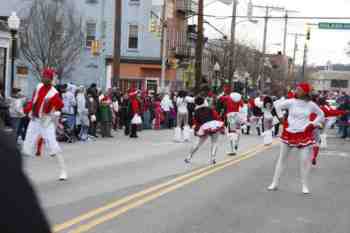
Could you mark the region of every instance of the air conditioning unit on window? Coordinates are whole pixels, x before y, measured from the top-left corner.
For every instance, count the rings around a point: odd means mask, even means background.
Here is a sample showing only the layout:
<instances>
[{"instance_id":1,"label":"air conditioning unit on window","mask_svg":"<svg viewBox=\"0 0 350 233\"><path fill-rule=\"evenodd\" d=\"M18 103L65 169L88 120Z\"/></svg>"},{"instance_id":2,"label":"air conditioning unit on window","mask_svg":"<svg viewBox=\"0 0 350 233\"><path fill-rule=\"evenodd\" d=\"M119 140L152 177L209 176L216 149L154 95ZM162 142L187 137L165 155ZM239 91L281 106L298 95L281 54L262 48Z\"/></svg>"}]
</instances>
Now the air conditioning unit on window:
<instances>
[{"instance_id":1,"label":"air conditioning unit on window","mask_svg":"<svg viewBox=\"0 0 350 233\"><path fill-rule=\"evenodd\" d=\"M98 2L98 0L86 0L86 3L89 4L97 4Z\"/></svg>"}]
</instances>

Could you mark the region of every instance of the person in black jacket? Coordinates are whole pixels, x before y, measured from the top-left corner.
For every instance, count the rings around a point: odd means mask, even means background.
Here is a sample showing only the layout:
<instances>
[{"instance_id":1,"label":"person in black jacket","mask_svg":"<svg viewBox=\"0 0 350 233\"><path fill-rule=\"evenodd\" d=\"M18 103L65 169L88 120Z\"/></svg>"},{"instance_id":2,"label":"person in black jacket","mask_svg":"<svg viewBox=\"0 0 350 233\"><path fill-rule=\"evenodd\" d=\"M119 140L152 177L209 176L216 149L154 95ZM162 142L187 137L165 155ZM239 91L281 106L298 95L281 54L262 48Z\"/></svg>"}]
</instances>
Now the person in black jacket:
<instances>
[{"instance_id":1,"label":"person in black jacket","mask_svg":"<svg viewBox=\"0 0 350 233\"><path fill-rule=\"evenodd\" d=\"M41 208L35 193L29 181L22 170L22 165L21 156L16 147L16 143L14 135L6 132L2 129L0 129L0 174L2 186L0 190L0 202L2 213L0 220L0 233L49 233L51 232L49 224Z\"/></svg>"}]
</instances>

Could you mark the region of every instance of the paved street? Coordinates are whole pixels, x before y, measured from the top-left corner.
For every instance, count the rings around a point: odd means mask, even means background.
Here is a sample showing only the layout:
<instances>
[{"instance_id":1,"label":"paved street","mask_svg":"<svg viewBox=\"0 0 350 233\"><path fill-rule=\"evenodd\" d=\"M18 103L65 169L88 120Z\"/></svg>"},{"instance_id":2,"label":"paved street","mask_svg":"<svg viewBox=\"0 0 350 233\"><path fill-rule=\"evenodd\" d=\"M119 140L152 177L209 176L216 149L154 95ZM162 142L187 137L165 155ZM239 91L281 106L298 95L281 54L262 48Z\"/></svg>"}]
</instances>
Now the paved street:
<instances>
[{"instance_id":1,"label":"paved street","mask_svg":"<svg viewBox=\"0 0 350 233\"><path fill-rule=\"evenodd\" d=\"M281 181L280 191L270 192L265 190L271 180L275 158L278 154L278 146L264 148L259 144L263 141L255 136L244 136L242 140L241 155L233 160L225 156L225 148L221 147L218 152L218 166L208 166L208 145L200 150L191 165L186 165L183 161L189 150L190 144L172 143L172 131L146 131L141 133L139 139L131 140L118 133L115 138L93 142L64 145L65 154L71 177L69 181L62 183L57 182L56 161L49 158L26 159L25 169L33 181L46 211L54 228L54 232L78 232L113 233L119 232L148 233L222 233L226 232L247 233L342 233L349 232L350 205L348 202L350 178L350 143L333 138L329 139L329 148L322 152L318 166L312 169L311 182L312 194L308 196L302 195L299 181L297 160L291 156L289 166ZM225 141L222 137L221 143L225 146Z\"/></svg>"}]
</instances>

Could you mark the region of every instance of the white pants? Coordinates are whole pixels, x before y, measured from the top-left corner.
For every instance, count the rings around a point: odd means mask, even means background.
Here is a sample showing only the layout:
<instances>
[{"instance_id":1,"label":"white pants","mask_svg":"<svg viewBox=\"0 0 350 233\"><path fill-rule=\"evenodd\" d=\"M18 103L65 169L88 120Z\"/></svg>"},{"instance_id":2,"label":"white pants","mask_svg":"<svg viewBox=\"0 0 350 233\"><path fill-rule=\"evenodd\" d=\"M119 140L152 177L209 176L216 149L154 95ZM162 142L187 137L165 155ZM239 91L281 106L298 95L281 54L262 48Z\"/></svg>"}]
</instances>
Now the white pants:
<instances>
[{"instance_id":1,"label":"white pants","mask_svg":"<svg viewBox=\"0 0 350 233\"><path fill-rule=\"evenodd\" d=\"M218 146L219 133L216 133L214 134L201 137L198 137L198 139L193 146L190 152L189 159L192 159L194 155L198 150L206 141L210 136L211 144L210 155L210 159L211 161L215 159Z\"/></svg>"},{"instance_id":2,"label":"white pants","mask_svg":"<svg viewBox=\"0 0 350 233\"><path fill-rule=\"evenodd\" d=\"M48 155L52 156L55 155L58 163L61 174L61 177L63 174L66 178L66 167L64 159L62 155L60 154L61 150L56 138L56 128L55 123L51 122L46 126L43 122L38 119L33 119L35 120L31 120L28 126L26 137L23 146L23 153L31 156L35 156L36 151L38 144L39 139L43 137L45 150L43 151L47 151Z\"/></svg>"},{"instance_id":3,"label":"white pants","mask_svg":"<svg viewBox=\"0 0 350 233\"><path fill-rule=\"evenodd\" d=\"M284 143L281 143L280 155L279 156L276 164L275 171L272 184L277 187L279 185L279 181L284 169L285 169L287 163L288 157L290 153L293 148L299 152L300 172L301 181L302 185L308 187L309 183L308 184L309 180L308 181L311 165L310 161L311 151L312 146L308 146L303 148L297 148L291 147Z\"/></svg>"},{"instance_id":4,"label":"white pants","mask_svg":"<svg viewBox=\"0 0 350 233\"><path fill-rule=\"evenodd\" d=\"M228 133L228 136L230 144L230 153L238 152L237 151L239 145L240 137L240 131L235 131L237 132Z\"/></svg>"},{"instance_id":5,"label":"white pants","mask_svg":"<svg viewBox=\"0 0 350 233\"><path fill-rule=\"evenodd\" d=\"M241 118L240 113L236 112L232 112L232 113L227 114L227 119L228 127L227 125L228 136L230 143L230 153L232 153L236 152L237 149L239 144L240 136L240 130L242 121Z\"/></svg>"},{"instance_id":6,"label":"white pants","mask_svg":"<svg viewBox=\"0 0 350 233\"><path fill-rule=\"evenodd\" d=\"M28 126L26 137L23 146L23 152L24 154L34 156L36 152L36 149L39 138L42 137L44 141L45 149L49 155L53 155L57 154L61 152L61 149L57 141L56 136L56 128L55 124L51 121L46 127L44 124L40 119L34 119L32 120L31 120Z\"/></svg>"}]
</instances>

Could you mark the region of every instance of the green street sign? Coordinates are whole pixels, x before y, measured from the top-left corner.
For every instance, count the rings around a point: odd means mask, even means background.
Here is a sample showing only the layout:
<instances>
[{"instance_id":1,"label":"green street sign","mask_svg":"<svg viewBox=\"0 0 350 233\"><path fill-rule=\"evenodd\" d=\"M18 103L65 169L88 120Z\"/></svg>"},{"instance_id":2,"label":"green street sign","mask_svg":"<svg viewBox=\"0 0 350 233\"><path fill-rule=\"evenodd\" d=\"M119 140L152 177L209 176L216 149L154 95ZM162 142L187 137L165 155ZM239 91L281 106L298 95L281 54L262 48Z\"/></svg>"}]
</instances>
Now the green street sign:
<instances>
[{"instance_id":1,"label":"green street sign","mask_svg":"<svg viewBox=\"0 0 350 233\"><path fill-rule=\"evenodd\" d=\"M338 30L350 30L350 23L334 23L322 22L318 24L320 30L321 29Z\"/></svg>"}]
</instances>

